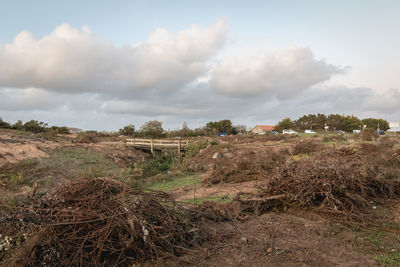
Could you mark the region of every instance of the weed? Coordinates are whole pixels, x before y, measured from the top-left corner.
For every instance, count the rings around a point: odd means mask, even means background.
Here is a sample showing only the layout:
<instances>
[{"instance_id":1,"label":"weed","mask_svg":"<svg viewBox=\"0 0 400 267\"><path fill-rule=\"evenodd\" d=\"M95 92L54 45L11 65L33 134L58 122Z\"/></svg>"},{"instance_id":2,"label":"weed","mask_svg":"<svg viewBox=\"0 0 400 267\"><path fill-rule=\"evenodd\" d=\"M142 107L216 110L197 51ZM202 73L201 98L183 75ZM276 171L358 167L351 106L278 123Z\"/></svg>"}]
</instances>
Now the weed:
<instances>
[{"instance_id":1,"label":"weed","mask_svg":"<svg viewBox=\"0 0 400 267\"><path fill-rule=\"evenodd\" d=\"M185 152L185 158L190 158L194 156L200 152L200 150L201 150L207 147L208 143L208 141L206 140L201 140L201 141L190 143Z\"/></svg>"},{"instance_id":2,"label":"weed","mask_svg":"<svg viewBox=\"0 0 400 267\"><path fill-rule=\"evenodd\" d=\"M393 251L389 253L380 254L375 256L374 258L379 264L379 265L383 267L388 266L400 266L400 252L396 251Z\"/></svg>"},{"instance_id":3,"label":"weed","mask_svg":"<svg viewBox=\"0 0 400 267\"><path fill-rule=\"evenodd\" d=\"M8 178L10 184L15 185L21 185L25 183L26 183L26 181L22 174L21 173L15 174L11 173Z\"/></svg>"},{"instance_id":4,"label":"weed","mask_svg":"<svg viewBox=\"0 0 400 267\"><path fill-rule=\"evenodd\" d=\"M143 172L143 177L148 177L163 173L169 170L173 165L177 163L179 158L175 152L170 151L162 155L156 155L151 159L147 161L144 162L141 167Z\"/></svg>"},{"instance_id":5,"label":"weed","mask_svg":"<svg viewBox=\"0 0 400 267\"><path fill-rule=\"evenodd\" d=\"M162 191L168 192L169 191L185 186L193 185L201 183L201 177L200 177L196 175L192 175L188 176L170 178L166 178L163 180L158 181L154 183L147 187L148 189Z\"/></svg>"},{"instance_id":6,"label":"weed","mask_svg":"<svg viewBox=\"0 0 400 267\"><path fill-rule=\"evenodd\" d=\"M370 242L377 246L381 246L382 240L382 238L384 234L383 230L379 229L373 232L368 236L365 239Z\"/></svg>"}]
</instances>

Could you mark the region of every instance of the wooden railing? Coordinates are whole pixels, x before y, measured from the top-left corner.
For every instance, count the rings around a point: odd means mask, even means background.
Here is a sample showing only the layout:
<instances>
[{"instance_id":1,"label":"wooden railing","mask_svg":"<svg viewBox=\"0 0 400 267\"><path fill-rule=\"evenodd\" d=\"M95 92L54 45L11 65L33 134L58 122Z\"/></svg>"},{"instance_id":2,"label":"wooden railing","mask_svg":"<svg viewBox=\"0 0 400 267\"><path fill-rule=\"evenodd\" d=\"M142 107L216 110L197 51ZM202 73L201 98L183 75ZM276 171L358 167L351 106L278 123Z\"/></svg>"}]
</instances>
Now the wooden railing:
<instances>
[{"instance_id":1,"label":"wooden railing","mask_svg":"<svg viewBox=\"0 0 400 267\"><path fill-rule=\"evenodd\" d=\"M131 139L126 139L126 144L132 146L136 148L146 149L151 151L152 154L156 150L173 149L177 149L179 154L180 153L188 147L189 141L187 140L183 140L179 139L179 140L157 139L144 139L135 138Z\"/></svg>"}]
</instances>

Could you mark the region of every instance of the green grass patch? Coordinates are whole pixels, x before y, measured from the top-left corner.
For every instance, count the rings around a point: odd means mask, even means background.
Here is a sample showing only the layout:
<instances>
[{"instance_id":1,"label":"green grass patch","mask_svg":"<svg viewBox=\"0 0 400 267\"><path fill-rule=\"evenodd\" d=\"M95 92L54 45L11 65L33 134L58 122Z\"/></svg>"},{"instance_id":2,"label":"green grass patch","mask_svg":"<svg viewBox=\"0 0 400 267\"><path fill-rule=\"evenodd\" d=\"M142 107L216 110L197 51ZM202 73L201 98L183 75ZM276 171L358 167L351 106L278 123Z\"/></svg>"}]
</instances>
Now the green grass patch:
<instances>
[{"instance_id":1,"label":"green grass patch","mask_svg":"<svg viewBox=\"0 0 400 267\"><path fill-rule=\"evenodd\" d=\"M393 251L393 252L376 255L374 258L377 261L379 265L383 267L390 266L400 266L400 252L397 251Z\"/></svg>"},{"instance_id":2,"label":"green grass patch","mask_svg":"<svg viewBox=\"0 0 400 267\"><path fill-rule=\"evenodd\" d=\"M150 185L146 186L146 189L152 190L163 191L167 192L185 186L193 185L201 183L202 178L196 175L188 175L190 176L185 176L170 178L166 178L162 180L158 181L155 182Z\"/></svg>"},{"instance_id":3,"label":"green grass patch","mask_svg":"<svg viewBox=\"0 0 400 267\"><path fill-rule=\"evenodd\" d=\"M87 151L85 149L74 147L64 147L54 150L48 151L50 157L46 158L42 158L40 161L40 165L43 165L52 169L56 169L61 170L67 175L72 177L85 176L95 177L100 176L117 175L121 168L113 162L95 153Z\"/></svg>"},{"instance_id":4,"label":"green grass patch","mask_svg":"<svg viewBox=\"0 0 400 267\"><path fill-rule=\"evenodd\" d=\"M365 239L370 242L376 245L377 246L381 246L382 240L383 234L384 236L384 231L380 229L379 229L375 231L374 231L368 236Z\"/></svg>"},{"instance_id":5,"label":"green grass patch","mask_svg":"<svg viewBox=\"0 0 400 267\"><path fill-rule=\"evenodd\" d=\"M53 150L48 150L49 157L30 159L26 159L14 164L8 164L0 168L0 179L4 181L8 184L17 187L23 185L32 185L34 181L39 181L39 190L43 190L52 187L58 183L59 179L68 178L88 177L111 176L118 176L121 170L121 167L107 159L99 155L81 148L71 147L64 147Z\"/></svg>"}]
</instances>

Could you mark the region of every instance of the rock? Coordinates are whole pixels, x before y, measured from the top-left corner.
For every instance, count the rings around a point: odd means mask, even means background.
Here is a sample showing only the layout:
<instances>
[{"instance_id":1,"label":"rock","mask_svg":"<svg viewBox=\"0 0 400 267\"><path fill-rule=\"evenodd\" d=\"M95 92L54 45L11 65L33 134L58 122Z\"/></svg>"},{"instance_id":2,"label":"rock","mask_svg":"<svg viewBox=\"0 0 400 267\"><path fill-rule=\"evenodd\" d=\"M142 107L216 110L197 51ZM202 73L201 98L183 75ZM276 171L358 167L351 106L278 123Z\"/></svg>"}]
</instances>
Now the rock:
<instances>
[{"instance_id":1,"label":"rock","mask_svg":"<svg viewBox=\"0 0 400 267\"><path fill-rule=\"evenodd\" d=\"M224 153L225 151L225 153L229 151L229 149L228 148L224 148L223 151Z\"/></svg>"},{"instance_id":2,"label":"rock","mask_svg":"<svg viewBox=\"0 0 400 267\"><path fill-rule=\"evenodd\" d=\"M245 237L242 237L241 240L243 243L247 243L248 241L249 240Z\"/></svg>"},{"instance_id":3,"label":"rock","mask_svg":"<svg viewBox=\"0 0 400 267\"><path fill-rule=\"evenodd\" d=\"M214 152L213 159L222 158L222 154L217 152L215 154Z\"/></svg>"},{"instance_id":4,"label":"rock","mask_svg":"<svg viewBox=\"0 0 400 267\"><path fill-rule=\"evenodd\" d=\"M230 158L234 157L234 154L233 154L229 152L227 153L225 153L224 156L227 156L225 157Z\"/></svg>"}]
</instances>

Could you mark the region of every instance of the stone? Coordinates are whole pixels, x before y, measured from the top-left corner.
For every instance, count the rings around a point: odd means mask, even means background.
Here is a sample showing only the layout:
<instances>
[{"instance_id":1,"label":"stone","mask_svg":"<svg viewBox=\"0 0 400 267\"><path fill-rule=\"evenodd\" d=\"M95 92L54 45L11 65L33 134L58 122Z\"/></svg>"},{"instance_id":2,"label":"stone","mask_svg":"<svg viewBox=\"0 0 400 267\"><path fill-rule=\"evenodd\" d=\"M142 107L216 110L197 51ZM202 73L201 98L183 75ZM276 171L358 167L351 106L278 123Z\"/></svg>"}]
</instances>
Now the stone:
<instances>
[{"instance_id":1,"label":"stone","mask_svg":"<svg viewBox=\"0 0 400 267\"><path fill-rule=\"evenodd\" d=\"M222 158L222 154L217 152L215 154L214 152L213 159Z\"/></svg>"}]
</instances>

